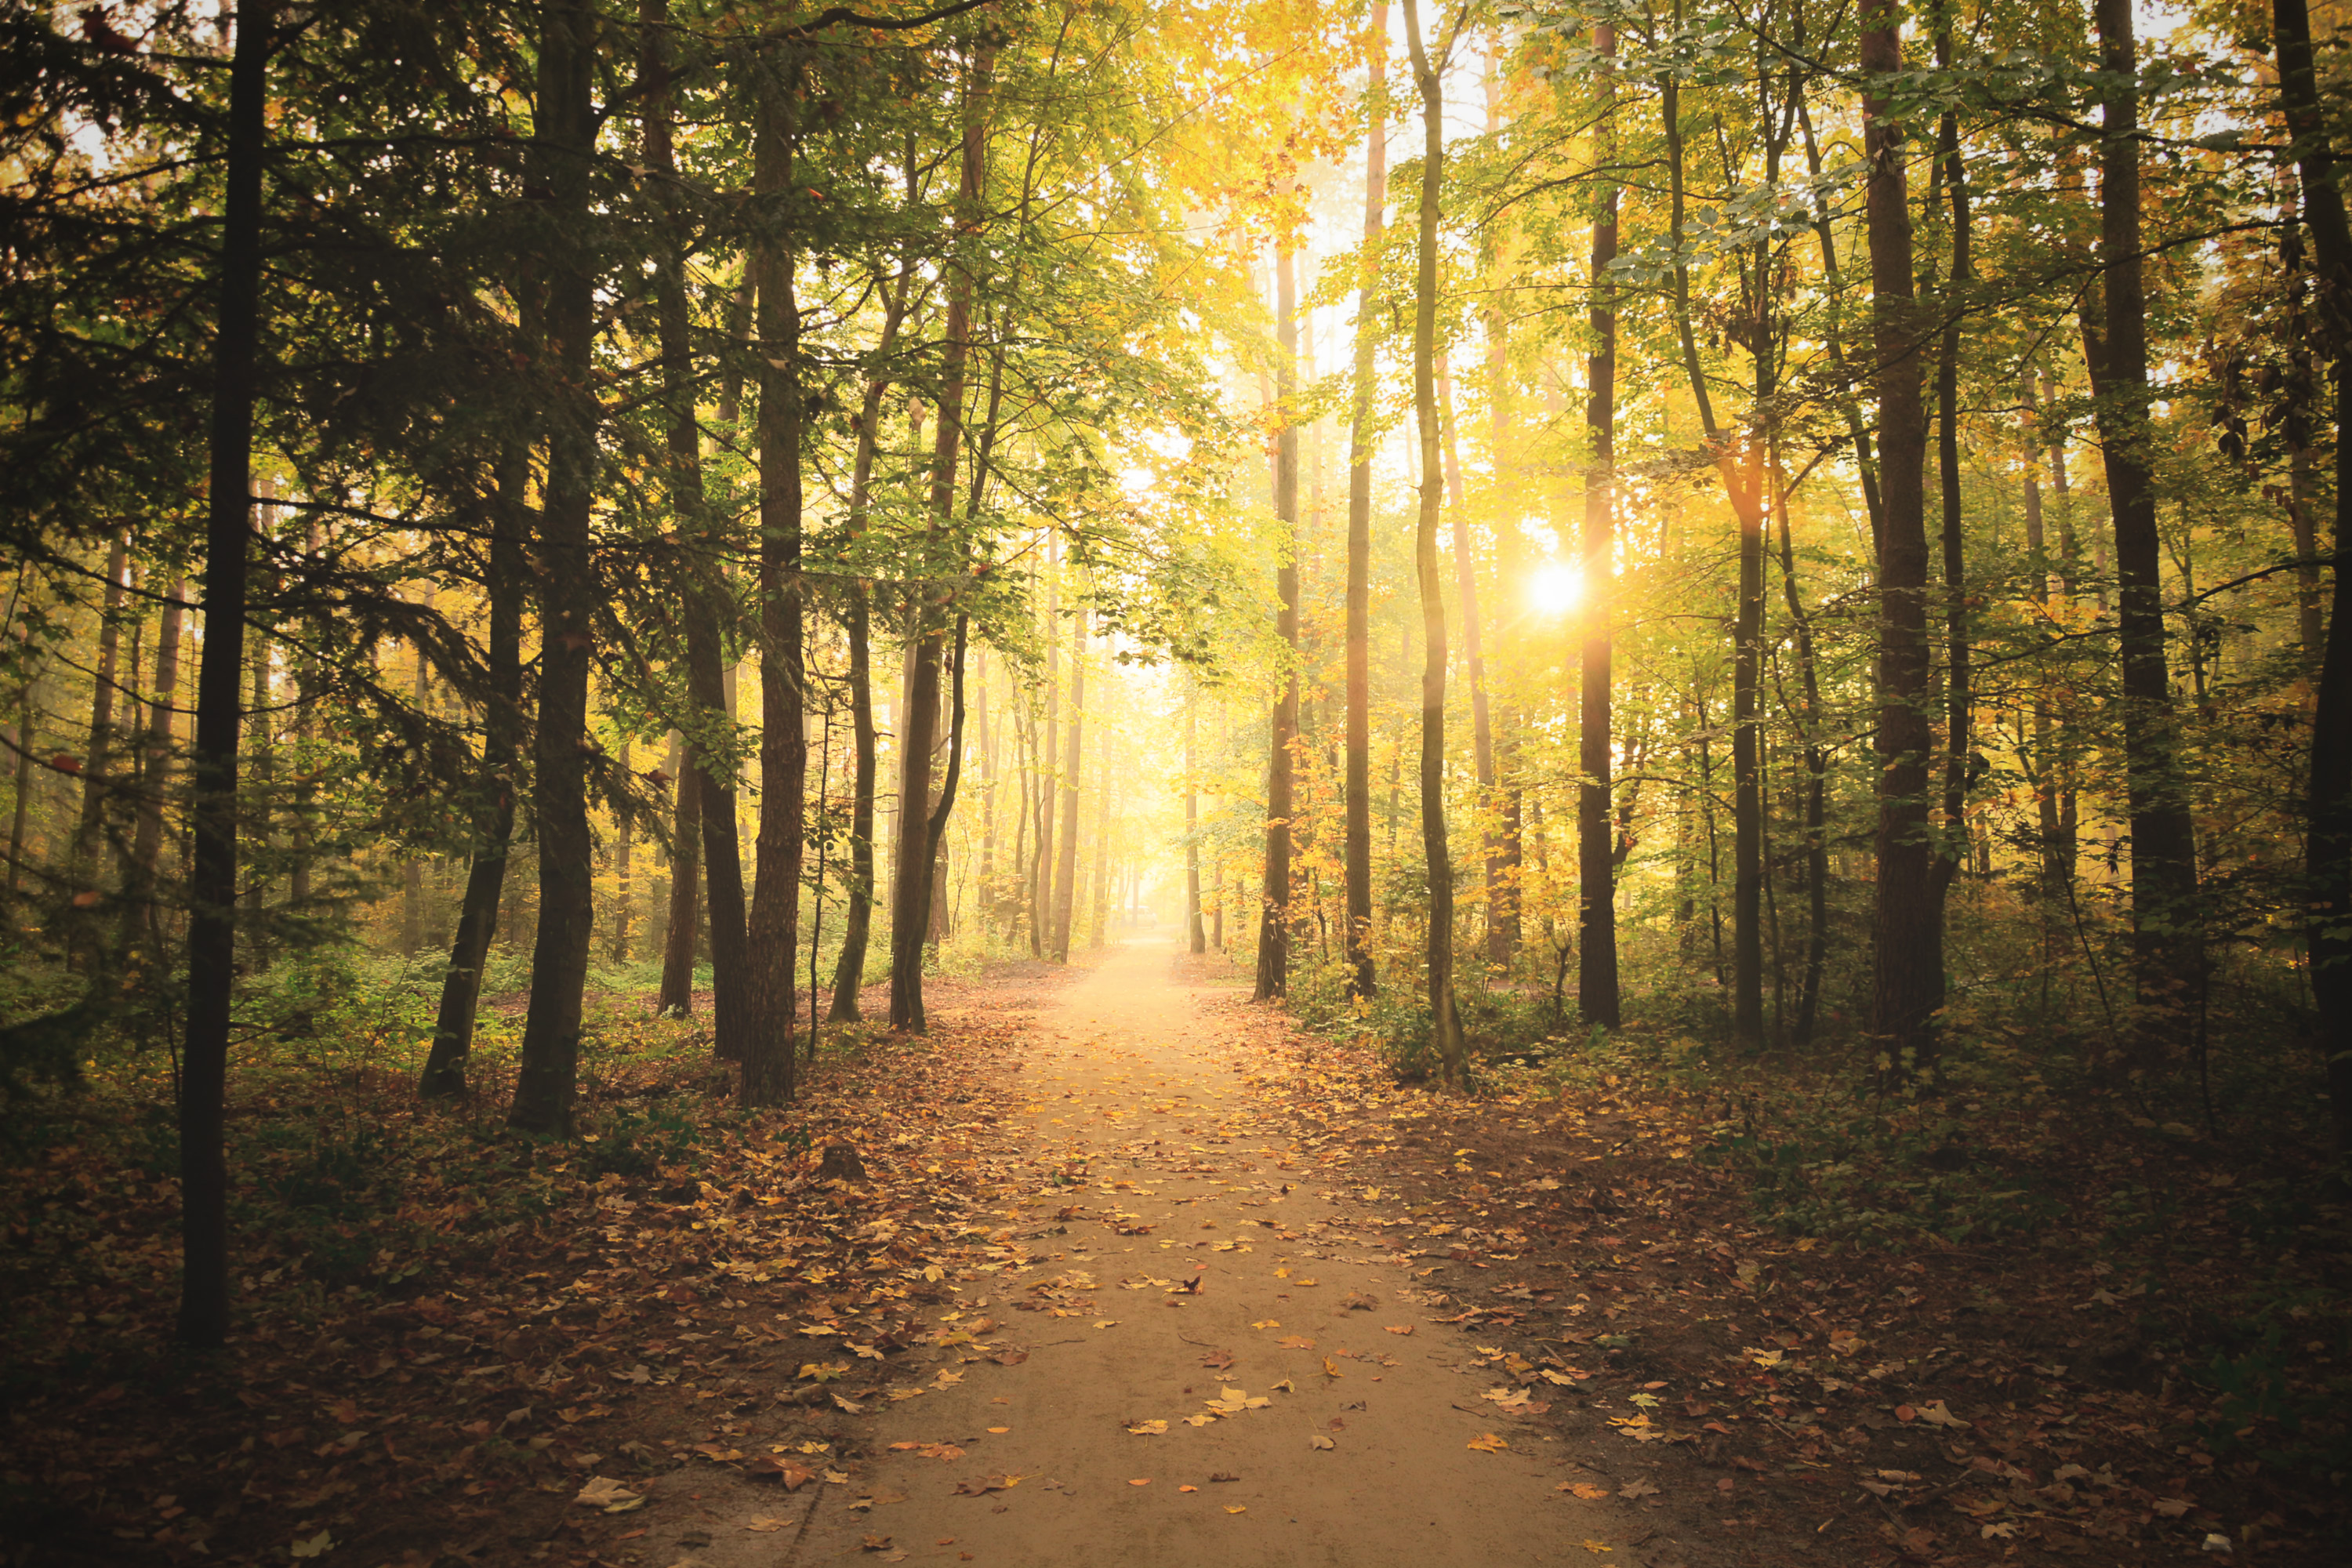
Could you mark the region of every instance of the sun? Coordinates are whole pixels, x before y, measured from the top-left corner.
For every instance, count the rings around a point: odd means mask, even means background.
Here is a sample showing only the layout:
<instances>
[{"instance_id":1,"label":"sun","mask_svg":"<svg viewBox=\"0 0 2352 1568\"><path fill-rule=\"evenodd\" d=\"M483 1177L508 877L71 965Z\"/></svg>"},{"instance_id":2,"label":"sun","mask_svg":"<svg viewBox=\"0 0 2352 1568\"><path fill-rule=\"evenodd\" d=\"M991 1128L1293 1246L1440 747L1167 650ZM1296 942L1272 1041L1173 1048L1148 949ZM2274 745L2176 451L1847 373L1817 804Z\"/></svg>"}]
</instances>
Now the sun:
<instances>
[{"instance_id":1,"label":"sun","mask_svg":"<svg viewBox=\"0 0 2352 1568\"><path fill-rule=\"evenodd\" d=\"M1582 585L1580 574L1570 564L1553 563L1539 568L1528 579L1526 591L1531 607L1543 614L1561 614L1574 608L1581 597Z\"/></svg>"}]
</instances>

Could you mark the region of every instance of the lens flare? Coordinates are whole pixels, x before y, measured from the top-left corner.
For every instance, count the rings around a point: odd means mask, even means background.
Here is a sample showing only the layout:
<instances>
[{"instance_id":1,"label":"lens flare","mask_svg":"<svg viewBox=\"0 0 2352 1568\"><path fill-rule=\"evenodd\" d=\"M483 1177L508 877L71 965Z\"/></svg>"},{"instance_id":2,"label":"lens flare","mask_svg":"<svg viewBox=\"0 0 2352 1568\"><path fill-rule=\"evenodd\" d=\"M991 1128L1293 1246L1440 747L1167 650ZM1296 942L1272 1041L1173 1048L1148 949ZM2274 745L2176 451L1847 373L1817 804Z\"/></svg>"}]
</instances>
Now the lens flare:
<instances>
[{"instance_id":1,"label":"lens flare","mask_svg":"<svg viewBox=\"0 0 2352 1568\"><path fill-rule=\"evenodd\" d=\"M1571 566L1562 563L1553 563L1538 569L1528 581L1527 594L1531 607L1543 614L1560 614L1574 608L1580 599L1582 587L1580 574Z\"/></svg>"}]
</instances>

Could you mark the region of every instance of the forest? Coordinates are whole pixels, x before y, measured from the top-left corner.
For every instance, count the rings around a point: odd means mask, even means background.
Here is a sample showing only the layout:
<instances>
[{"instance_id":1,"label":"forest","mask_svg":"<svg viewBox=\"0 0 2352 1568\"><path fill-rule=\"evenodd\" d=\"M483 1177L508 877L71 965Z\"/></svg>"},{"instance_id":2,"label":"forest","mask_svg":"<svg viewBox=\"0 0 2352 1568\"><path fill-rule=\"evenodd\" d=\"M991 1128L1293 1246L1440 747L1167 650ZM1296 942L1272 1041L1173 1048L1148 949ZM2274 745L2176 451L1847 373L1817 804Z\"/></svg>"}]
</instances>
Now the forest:
<instances>
[{"instance_id":1,"label":"forest","mask_svg":"<svg viewBox=\"0 0 2352 1568\"><path fill-rule=\"evenodd\" d=\"M1554 1563L1573 1547L1643 1564L2142 1560L2165 1550L2324 1563L2352 1539L2352 11L2281 0L874 0L822 8L751 0L0 0L0 1563L684 1562L1079 1561L1124 1529L1136 1563L1278 1562L1307 1532L1349 1562ZM1323 1508L1381 1491L1371 1454L1420 1469L1459 1521ZM1430 1436L1459 1372L1496 1380L1470 1443ZM987 1444L982 1477L914 1500L910 1468ZM1181 1375L1223 1389L1179 1435L1147 1412ZM1307 1258L1339 1311L1277 1342ZM1213 1440L1214 1489L1124 1472ZM985 1426L984 1382L1033 1388L1038 1426ZM1243 1438L1317 1397L1315 1437Z\"/></svg>"}]
</instances>

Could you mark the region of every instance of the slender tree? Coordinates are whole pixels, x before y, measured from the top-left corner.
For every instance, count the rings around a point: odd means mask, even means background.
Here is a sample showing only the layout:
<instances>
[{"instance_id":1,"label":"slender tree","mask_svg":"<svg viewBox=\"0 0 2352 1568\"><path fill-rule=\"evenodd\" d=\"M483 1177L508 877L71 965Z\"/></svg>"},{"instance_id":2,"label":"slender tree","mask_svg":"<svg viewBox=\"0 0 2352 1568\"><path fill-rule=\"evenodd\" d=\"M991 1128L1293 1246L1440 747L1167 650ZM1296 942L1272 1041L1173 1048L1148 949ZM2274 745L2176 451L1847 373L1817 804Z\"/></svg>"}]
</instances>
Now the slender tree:
<instances>
[{"instance_id":1,"label":"slender tree","mask_svg":"<svg viewBox=\"0 0 2352 1568\"><path fill-rule=\"evenodd\" d=\"M1459 11L1433 50L1423 40L1416 0L1402 0L1407 43L1423 110L1423 134L1416 258L1413 384L1420 452L1420 500L1415 536L1415 557L1423 634L1419 776L1420 809L1427 888L1426 981L1433 1047L1448 1088L1467 1087L1467 1051L1454 994L1453 877L1444 800L1444 724L1447 633L1438 544L1444 489L1434 369L1438 287L1438 230L1442 212L1444 141L1442 75L1467 10Z\"/></svg>"},{"instance_id":2,"label":"slender tree","mask_svg":"<svg viewBox=\"0 0 2352 1568\"><path fill-rule=\"evenodd\" d=\"M1295 748L1299 724L1299 688L1297 672L1299 585L1297 564L1299 450L1296 412L1298 337L1295 257L1287 237L1276 240L1276 445L1273 489L1278 533L1276 544L1276 636L1283 661L1270 725L1265 841L1254 1000L1269 1001L1287 994L1291 911Z\"/></svg>"},{"instance_id":3,"label":"slender tree","mask_svg":"<svg viewBox=\"0 0 2352 1568\"><path fill-rule=\"evenodd\" d=\"M1591 351L1588 359L1586 422L1589 454L1585 474L1581 551L1583 637L1580 665L1578 821L1579 1008L1587 1021L1613 1030L1621 1026L1615 912L1615 836L1612 819L1612 740L1611 626L1614 592L1615 434L1617 336L1616 290L1609 271L1619 252L1618 191L1612 184L1603 193L1591 228L1590 264ZM1612 145L1614 75L1601 74L1603 148ZM1593 50L1605 61L1614 59L1617 42L1614 27L1603 23L1594 27Z\"/></svg>"},{"instance_id":4,"label":"slender tree","mask_svg":"<svg viewBox=\"0 0 2352 1568\"><path fill-rule=\"evenodd\" d=\"M1353 997L1369 997L1376 988L1375 969L1369 945L1372 916L1370 761L1370 574L1378 322L1375 316L1387 177L1385 165L1388 109L1385 89L1387 43L1385 0L1374 0L1370 16L1363 247L1358 281L1350 428L1345 616L1345 801L1344 862L1348 992Z\"/></svg>"}]
</instances>

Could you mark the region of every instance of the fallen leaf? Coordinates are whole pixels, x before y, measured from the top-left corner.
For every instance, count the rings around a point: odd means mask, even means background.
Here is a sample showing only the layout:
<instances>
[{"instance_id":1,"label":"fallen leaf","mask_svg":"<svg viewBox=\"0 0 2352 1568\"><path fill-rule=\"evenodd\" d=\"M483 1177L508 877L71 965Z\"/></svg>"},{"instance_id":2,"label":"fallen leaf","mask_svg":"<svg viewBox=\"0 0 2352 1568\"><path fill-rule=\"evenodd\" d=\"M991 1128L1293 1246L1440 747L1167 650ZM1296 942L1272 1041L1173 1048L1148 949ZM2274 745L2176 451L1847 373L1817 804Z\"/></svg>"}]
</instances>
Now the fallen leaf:
<instances>
[{"instance_id":1,"label":"fallen leaf","mask_svg":"<svg viewBox=\"0 0 2352 1568\"><path fill-rule=\"evenodd\" d=\"M1606 1488L1585 1482L1562 1482L1557 1489L1570 1492L1579 1498L1592 1500L1605 1499L1611 1495Z\"/></svg>"},{"instance_id":2,"label":"fallen leaf","mask_svg":"<svg viewBox=\"0 0 2352 1568\"><path fill-rule=\"evenodd\" d=\"M1494 1434L1484 1434L1469 1442L1467 1446L1470 1449L1495 1454L1507 1449L1509 1446L1506 1440Z\"/></svg>"},{"instance_id":3,"label":"fallen leaf","mask_svg":"<svg viewBox=\"0 0 2352 1568\"><path fill-rule=\"evenodd\" d=\"M574 1497L575 1503L602 1509L605 1513L619 1513L643 1506L644 1497L630 1491L619 1480L600 1476L591 1478Z\"/></svg>"},{"instance_id":4,"label":"fallen leaf","mask_svg":"<svg viewBox=\"0 0 2352 1568\"><path fill-rule=\"evenodd\" d=\"M1246 1505L1229 1505L1223 1510L1229 1514L1239 1514L1246 1511Z\"/></svg>"},{"instance_id":5,"label":"fallen leaf","mask_svg":"<svg viewBox=\"0 0 2352 1568\"><path fill-rule=\"evenodd\" d=\"M1150 1478L1130 1479L1128 1483L1132 1487L1142 1487L1150 1484Z\"/></svg>"},{"instance_id":6,"label":"fallen leaf","mask_svg":"<svg viewBox=\"0 0 2352 1568\"><path fill-rule=\"evenodd\" d=\"M1311 1436L1310 1443L1313 1448L1320 1450L1334 1449L1337 1443L1328 1436L1318 1434Z\"/></svg>"},{"instance_id":7,"label":"fallen leaf","mask_svg":"<svg viewBox=\"0 0 2352 1568\"><path fill-rule=\"evenodd\" d=\"M1136 1435L1161 1435L1167 1433L1169 1423L1165 1420L1150 1420L1126 1426L1129 1433Z\"/></svg>"},{"instance_id":8,"label":"fallen leaf","mask_svg":"<svg viewBox=\"0 0 2352 1568\"><path fill-rule=\"evenodd\" d=\"M1630 1500L1637 1500L1643 1497L1660 1495L1661 1489L1643 1479L1636 1478L1619 1489L1618 1496Z\"/></svg>"},{"instance_id":9,"label":"fallen leaf","mask_svg":"<svg viewBox=\"0 0 2352 1568\"><path fill-rule=\"evenodd\" d=\"M863 1536L862 1549L868 1552L879 1552L889 1551L891 1544L891 1537L869 1535Z\"/></svg>"},{"instance_id":10,"label":"fallen leaf","mask_svg":"<svg viewBox=\"0 0 2352 1568\"><path fill-rule=\"evenodd\" d=\"M1277 1328L1281 1326L1278 1321L1269 1319L1253 1322L1250 1326L1257 1330L1268 1330Z\"/></svg>"},{"instance_id":11,"label":"fallen leaf","mask_svg":"<svg viewBox=\"0 0 2352 1568\"><path fill-rule=\"evenodd\" d=\"M1328 1378L1338 1379L1344 1375L1337 1367L1331 1358L1326 1356L1323 1360L1323 1372Z\"/></svg>"},{"instance_id":12,"label":"fallen leaf","mask_svg":"<svg viewBox=\"0 0 2352 1568\"><path fill-rule=\"evenodd\" d=\"M1966 1429L1973 1424L1958 1417L1949 1411L1944 1400L1938 1399L1916 1411L1918 1418L1933 1426L1954 1429Z\"/></svg>"},{"instance_id":13,"label":"fallen leaf","mask_svg":"<svg viewBox=\"0 0 2352 1568\"><path fill-rule=\"evenodd\" d=\"M768 1533L781 1531L790 1522L782 1518L762 1517L746 1521L741 1528L750 1532Z\"/></svg>"},{"instance_id":14,"label":"fallen leaf","mask_svg":"<svg viewBox=\"0 0 2352 1568\"><path fill-rule=\"evenodd\" d=\"M1385 1331L1391 1334L1404 1336L1412 1335L1414 1331L1414 1325L1404 1325L1402 1326L1390 1326L1386 1328Z\"/></svg>"},{"instance_id":15,"label":"fallen leaf","mask_svg":"<svg viewBox=\"0 0 2352 1568\"><path fill-rule=\"evenodd\" d=\"M289 1556L297 1559L314 1559L323 1557L334 1545L330 1531L322 1530L315 1536L306 1541L297 1540L288 1547Z\"/></svg>"},{"instance_id":16,"label":"fallen leaf","mask_svg":"<svg viewBox=\"0 0 2352 1568\"><path fill-rule=\"evenodd\" d=\"M1277 1342L1283 1348L1304 1349L1314 1349L1317 1342L1313 1338L1300 1335L1286 1335Z\"/></svg>"}]
</instances>

